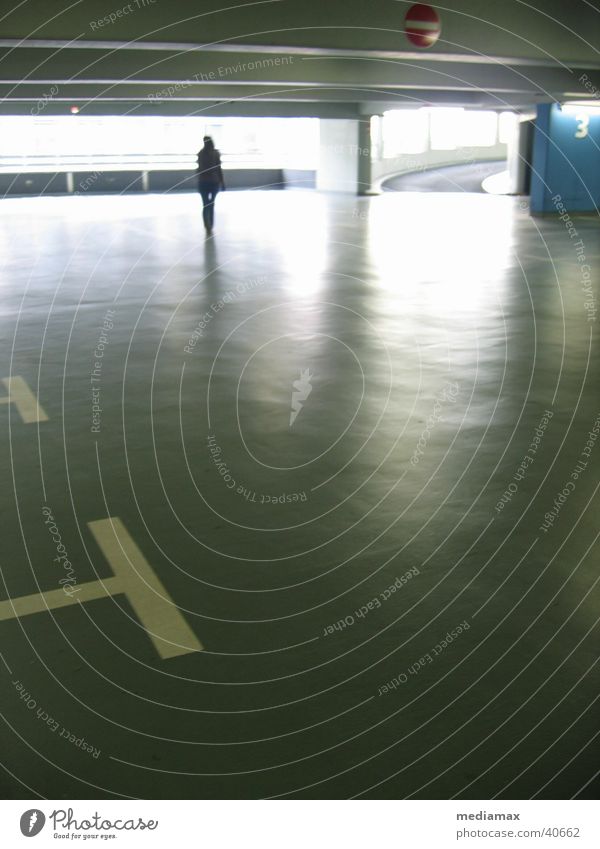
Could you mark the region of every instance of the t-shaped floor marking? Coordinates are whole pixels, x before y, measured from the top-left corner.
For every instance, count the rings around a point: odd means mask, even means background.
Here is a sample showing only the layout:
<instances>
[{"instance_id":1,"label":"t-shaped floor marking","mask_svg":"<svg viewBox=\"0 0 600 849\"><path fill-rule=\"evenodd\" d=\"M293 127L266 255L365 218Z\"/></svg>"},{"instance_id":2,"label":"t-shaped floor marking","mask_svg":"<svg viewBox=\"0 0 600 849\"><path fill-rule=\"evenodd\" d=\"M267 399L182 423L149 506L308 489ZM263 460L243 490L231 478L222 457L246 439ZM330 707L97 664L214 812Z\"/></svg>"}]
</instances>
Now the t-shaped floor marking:
<instances>
[{"instance_id":1,"label":"t-shaped floor marking","mask_svg":"<svg viewBox=\"0 0 600 849\"><path fill-rule=\"evenodd\" d=\"M8 395L0 396L0 404L14 404L16 407L24 423L30 423L47 421L48 417L43 409L38 402L38 399L21 376L12 376L14 377L2 378L2 382L8 391Z\"/></svg>"},{"instance_id":2,"label":"t-shaped floor marking","mask_svg":"<svg viewBox=\"0 0 600 849\"><path fill-rule=\"evenodd\" d=\"M111 517L87 523L99 546L114 572L114 576L101 580L76 585L77 592L69 595L62 589L15 598L0 602L0 621L6 620L124 593L161 658L166 659L204 649L181 613L119 518Z\"/></svg>"}]
</instances>

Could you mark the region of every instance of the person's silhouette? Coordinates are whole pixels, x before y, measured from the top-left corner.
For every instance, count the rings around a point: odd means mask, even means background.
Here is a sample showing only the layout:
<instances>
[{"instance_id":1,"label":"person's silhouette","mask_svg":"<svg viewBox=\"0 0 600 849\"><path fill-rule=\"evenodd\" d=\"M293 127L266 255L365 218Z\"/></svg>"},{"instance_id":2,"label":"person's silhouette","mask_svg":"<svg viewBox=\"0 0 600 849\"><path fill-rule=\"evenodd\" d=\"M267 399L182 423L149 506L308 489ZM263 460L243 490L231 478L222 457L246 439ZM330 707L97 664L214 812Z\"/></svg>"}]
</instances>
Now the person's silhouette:
<instances>
[{"instance_id":1,"label":"person's silhouette","mask_svg":"<svg viewBox=\"0 0 600 849\"><path fill-rule=\"evenodd\" d=\"M219 151L215 149L211 136L204 136L203 140L204 144L203 148L199 151L197 159L198 163L198 187L203 201L203 219L207 234L211 235L214 224L214 205L217 193L225 188Z\"/></svg>"}]
</instances>

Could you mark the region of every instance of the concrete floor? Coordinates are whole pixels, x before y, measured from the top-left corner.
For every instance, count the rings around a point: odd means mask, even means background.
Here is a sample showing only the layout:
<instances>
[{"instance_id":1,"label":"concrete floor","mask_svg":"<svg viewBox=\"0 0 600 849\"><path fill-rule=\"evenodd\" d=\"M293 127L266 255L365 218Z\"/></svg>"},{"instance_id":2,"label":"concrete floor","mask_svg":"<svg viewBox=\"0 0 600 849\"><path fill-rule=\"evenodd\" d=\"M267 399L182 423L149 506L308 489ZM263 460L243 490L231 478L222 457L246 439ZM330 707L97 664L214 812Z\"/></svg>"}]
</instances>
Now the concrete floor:
<instances>
[{"instance_id":1,"label":"concrete floor","mask_svg":"<svg viewBox=\"0 0 600 849\"><path fill-rule=\"evenodd\" d=\"M598 671L598 452L592 433L600 411L598 341L573 243L562 221L530 219L517 199L476 195L390 193L368 199L303 192L231 192L218 197L215 237L205 239L196 195L15 199L2 201L0 335L4 376L20 375L44 410L37 409L21 383L11 385L13 403L2 405L2 599L24 599L1 609L3 775L0 790L4 797L340 798L561 798L597 795ZM600 267L598 222L586 217L575 221L593 275ZM543 522L558 500L554 523Z\"/></svg>"}]
</instances>

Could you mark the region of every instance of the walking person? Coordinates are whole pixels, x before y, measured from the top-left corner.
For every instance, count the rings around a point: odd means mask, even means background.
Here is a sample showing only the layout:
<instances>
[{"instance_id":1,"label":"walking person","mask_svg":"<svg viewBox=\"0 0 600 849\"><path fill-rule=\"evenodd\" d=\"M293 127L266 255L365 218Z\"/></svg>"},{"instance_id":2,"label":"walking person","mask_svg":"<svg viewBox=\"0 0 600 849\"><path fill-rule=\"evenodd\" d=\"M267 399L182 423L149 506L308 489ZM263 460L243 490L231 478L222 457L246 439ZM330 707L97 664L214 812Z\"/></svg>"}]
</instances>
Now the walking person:
<instances>
[{"instance_id":1,"label":"walking person","mask_svg":"<svg viewBox=\"0 0 600 849\"><path fill-rule=\"evenodd\" d=\"M225 189L224 181L219 151L215 147L211 136L204 136L203 141L204 145L198 154L198 187L203 201L203 220L207 235L211 235L214 225L214 204L218 191Z\"/></svg>"}]
</instances>

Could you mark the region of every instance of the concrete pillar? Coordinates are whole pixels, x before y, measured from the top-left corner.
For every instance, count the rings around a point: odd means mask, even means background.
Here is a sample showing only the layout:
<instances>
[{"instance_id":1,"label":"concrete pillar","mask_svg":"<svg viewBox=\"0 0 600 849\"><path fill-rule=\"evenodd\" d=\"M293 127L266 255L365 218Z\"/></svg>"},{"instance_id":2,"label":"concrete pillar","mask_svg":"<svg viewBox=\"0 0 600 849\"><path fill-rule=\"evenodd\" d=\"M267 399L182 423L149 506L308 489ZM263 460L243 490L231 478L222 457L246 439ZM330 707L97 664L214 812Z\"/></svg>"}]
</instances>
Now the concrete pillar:
<instances>
[{"instance_id":1,"label":"concrete pillar","mask_svg":"<svg viewBox=\"0 0 600 849\"><path fill-rule=\"evenodd\" d=\"M361 195L371 194L372 180L371 166L372 162L371 115L366 115L358 121L358 182L357 193Z\"/></svg>"},{"instance_id":2,"label":"concrete pillar","mask_svg":"<svg viewBox=\"0 0 600 849\"><path fill-rule=\"evenodd\" d=\"M531 169L533 150L534 124L533 120L523 119L516 124L514 135L509 141L507 155L509 175L509 194L529 194L531 179Z\"/></svg>"},{"instance_id":3,"label":"concrete pillar","mask_svg":"<svg viewBox=\"0 0 600 849\"><path fill-rule=\"evenodd\" d=\"M320 119L320 149L317 173L317 189L325 191L339 191L362 195L370 193L372 180L371 167L371 115L366 115L359 120L347 119Z\"/></svg>"},{"instance_id":4,"label":"concrete pillar","mask_svg":"<svg viewBox=\"0 0 600 849\"><path fill-rule=\"evenodd\" d=\"M317 174L317 189L324 191L334 191L356 193L358 188L358 159L359 121L352 119L320 119L320 147Z\"/></svg>"},{"instance_id":5,"label":"concrete pillar","mask_svg":"<svg viewBox=\"0 0 600 849\"><path fill-rule=\"evenodd\" d=\"M533 120L526 120L519 123L519 179L517 185L517 193L529 194L531 185L531 172L533 156L533 145L535 125Z\"/></svg>"}]
</instances>

